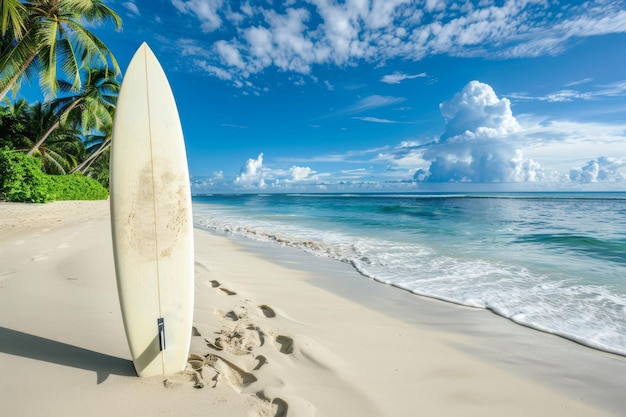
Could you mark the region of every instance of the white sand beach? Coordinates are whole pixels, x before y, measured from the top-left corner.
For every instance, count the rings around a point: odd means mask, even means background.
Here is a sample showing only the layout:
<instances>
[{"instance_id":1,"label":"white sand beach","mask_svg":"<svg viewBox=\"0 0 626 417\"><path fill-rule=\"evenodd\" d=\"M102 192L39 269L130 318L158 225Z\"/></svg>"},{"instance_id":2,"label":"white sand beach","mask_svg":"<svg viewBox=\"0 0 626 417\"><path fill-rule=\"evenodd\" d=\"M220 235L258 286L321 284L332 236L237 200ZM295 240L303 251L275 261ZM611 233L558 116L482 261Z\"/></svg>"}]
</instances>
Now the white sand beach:
<instances>
[{"instance_id":1,"label":"white sand beach","mask_svg":"<svg viewBox=\"0 0 626 417\"><path fill-rule=\"evenodd\" d=\"M191 350L193 360L184 374L138 379L130 360L117 297L107 201L89 202L58 202L42 205L0 203L0 415L13 417L42 415L56 417L78 415L101 416L363 416L619 416L626 407L626 358L577 345L567 340L518 326L485 310L467 308L424 298L363 278L348 265L272 245L241 241L199 230L195 230L196 284L194 327Z\"/></svg>"}]
</instances>

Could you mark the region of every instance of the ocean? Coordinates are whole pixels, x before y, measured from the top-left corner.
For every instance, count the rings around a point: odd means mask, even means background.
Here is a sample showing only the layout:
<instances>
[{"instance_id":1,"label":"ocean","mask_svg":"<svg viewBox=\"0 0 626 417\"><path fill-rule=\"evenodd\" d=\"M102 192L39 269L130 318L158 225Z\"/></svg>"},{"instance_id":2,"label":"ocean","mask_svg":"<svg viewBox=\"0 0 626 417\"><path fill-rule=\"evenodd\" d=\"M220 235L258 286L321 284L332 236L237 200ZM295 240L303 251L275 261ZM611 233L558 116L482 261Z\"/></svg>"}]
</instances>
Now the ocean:
<instances>
[{"instance_id":1,"label":"ocean","mask_svg":"<svg viewBox=\"0 0 626 417\"><path fill-rule=\"evenodd\" d=\"M488 309L519 324L558 335L600 350L626 355L626 193L517 193L513 194L327 194L274 194L193 196L194 226L280 245L295 247L312 255L326 257L351 264L362 276L418 294L468 306Z\"/></svg>"}]
</instances>

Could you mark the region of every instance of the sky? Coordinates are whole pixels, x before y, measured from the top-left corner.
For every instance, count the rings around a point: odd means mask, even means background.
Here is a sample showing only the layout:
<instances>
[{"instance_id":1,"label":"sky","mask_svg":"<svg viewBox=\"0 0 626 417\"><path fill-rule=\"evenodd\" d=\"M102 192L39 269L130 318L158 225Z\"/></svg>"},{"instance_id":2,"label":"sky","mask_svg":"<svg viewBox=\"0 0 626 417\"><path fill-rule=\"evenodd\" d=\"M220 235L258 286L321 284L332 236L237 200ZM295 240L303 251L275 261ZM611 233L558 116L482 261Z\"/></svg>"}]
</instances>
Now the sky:
<instances>
[{"instance_id":1,"label":"sky","mask_svg":"<svg viewBox=\"0 0 626 417\"><path fill-rule=\"evenodd\" d=\"M335 0L267 0L245 1L203 0L105 0L123 19L123 30L117 33L110 24L91 29L112 49L123 71L141 42L147 42L160 61L171 83L183 126L194 193L287 192L586 191L626 191L626 2L620 1L561 2L557 1Z\"/></svg>"}]
</instances>

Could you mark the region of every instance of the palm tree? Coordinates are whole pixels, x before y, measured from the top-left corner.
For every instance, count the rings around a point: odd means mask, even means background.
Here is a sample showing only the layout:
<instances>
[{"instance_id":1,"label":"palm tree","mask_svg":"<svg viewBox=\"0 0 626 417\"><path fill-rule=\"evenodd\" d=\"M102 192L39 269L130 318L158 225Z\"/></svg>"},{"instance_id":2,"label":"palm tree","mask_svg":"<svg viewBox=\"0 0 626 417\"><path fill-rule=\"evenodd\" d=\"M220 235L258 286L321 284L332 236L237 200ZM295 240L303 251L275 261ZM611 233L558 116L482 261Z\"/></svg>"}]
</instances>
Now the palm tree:
<instances>
[{"instance_id":1,"label":"palm tree","mask_svg":"<svg viewBox=\"0 0 626 417\"><path fill-rule=\"evenodd\" d=\"M112 124L105 129L104 128L102 134L88 135L85 139L84 144L86 149L86 153L90 156L86 158L78 165L69 172L70 173L80 172L81 174L85 175L94 162L109 151L111 144L111 140Z\"/></svg>"},{"instance_id":2,"label":"palm tree","mask_svg":"<svg viewBox=\"0 0 626 417\"><path fill-rule=\"evenodd\" d=\"M0 0L0 33L3 37L7 32L11 32L11 36L16 39L22 36L25 31L25 21L26 9L20 0Z\"/></svg>"},{"instance_id":3,"label":"palm tree","mask_svg":"<svg viewBox=\"0 0 626 417\"><path fill-rule=\"evenodd\" d=\"M52 137L45 146L40 147L38 151L43 162L44 171L49 174L56 174L61 175L69 173L85 156L85 150L84 145L77 134L70 130L67 131L63 130Z\"/></svg>"},{"instance_id":4,"label":"palm tree","mask_svg":"<svg viewBox=\"0 0 626 417\"><path fill-rule=\"evenodd\" d=\"M4 89L5 78L8 77L9 69L6 69L3 63L6 57L16 52L14 50L16 43L16 39L13 35L13 31L12 30L0 35L0 88ZM33 64L26 66L22 76L15 78L15 82L12 83L11 88L6 89L7 94L10 89L11 90L15 91L19 89L22 80L27 79L31 79L34 75L36 71L36 65ZM0 100L6 99L7 97L5 93L4 97L0 96Z\"/></svg>"},{"instance_id":5,"label":"palm tree","mask_svg":"<svg viewBox=\"0 0 626 417\"><path fill-rule=\"evenodd\" d=\"M112 53L101 40L83 26L83 22L94 24L110 20L114 21L117 29L121 29L121 18L101 0L33 0L23 3L26 14L7 10L7 23L2 26L3 36L7 36L7 31L11 28L13 39L10 47L1 51L0 62L0 100L4 97L22 77L32 75L33 69L37 69L40 75L40 81L46 95L55 95L58 88L57 75L57 67L60 67L76 88L80 85L80 70L84 63L91 64L97 62L107 68L110 60L115 72L119 74L119 67ZM5 13L5 2L15 7L16 0L1 0L3 8L2 19ZM25 30L19 30L19 16L24 16L23 26Z\"/></svg>"},{"instance_id":6,"label":"palm tree","mask_svg":"<svg viewBox=\"0 0 626 417\"><path fill-rule=\"evenodd\" d=\"M88 165L88 167L81 170L82 173L94 179L104 186L105 188L109 189L109 174L110 152L110 142L109 140L108 145L102 153L98 157L93 159Z\"/></svg>"},{"instance_id":7,"label":"palm tree","mask_svg":"<svg viewBox=\"0 0 626 417\"><path fill-rule=\"evenodd\" d=\"M70 125L58 127L49 138L45 145L39 147L33 156L41 159L43 164L43 170L48 173L53 174L65 174L78 164L85 157L85 148L78 131ZM23 151L32 147L34 141L31 139L41 137L57 119L57 114L51 106L39 102L29 106L28 114L25 120L26 125L23 137L24 144L26 145L25 149L15 149Z\"/></svg>"},{"instance_id":8,"label":"palm tree","mask_svg":"<svg viewBox=\"0 0 626 417\"><path fill-rule=\"evenodd\" d=\"M83 71L84 81L78 90L71 83L59 80L60 90L73 94L53 100L50 104L57 112L58 118L30 149L28 154L33 154L48 138L53 132L61 126L71 123L85 134L92 131L101 131L112 124L112 119L120 83L108 69L98 68L93 68Z\"/></svg>"},{"instance_id":9,"label":"palm tree","mask_svg":"<svg viewBox=\"0 0 626 417\"><path fill-rule=\"evenodd\" d=\"M5 98L4 103L0 107L0 148L7 146L12 149L25 147L28 139L27 138L29 134L28 129L30 114L30 107L26 100L22 98L12 101Z\"/></svg>"}]
</instances>

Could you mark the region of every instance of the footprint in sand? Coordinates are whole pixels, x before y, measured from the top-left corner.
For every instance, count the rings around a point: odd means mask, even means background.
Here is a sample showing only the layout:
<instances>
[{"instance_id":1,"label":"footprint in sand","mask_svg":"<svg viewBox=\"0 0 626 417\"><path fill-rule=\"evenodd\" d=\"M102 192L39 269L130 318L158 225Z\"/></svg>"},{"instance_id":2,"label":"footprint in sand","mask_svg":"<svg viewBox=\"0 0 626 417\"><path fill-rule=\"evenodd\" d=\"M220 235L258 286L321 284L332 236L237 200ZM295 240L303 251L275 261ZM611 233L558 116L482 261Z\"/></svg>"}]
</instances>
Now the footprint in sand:
<instances>
[{"instance_id":1,"label":"footprint in sand","mask_svg":"<svg viewBox=\"0 0 626 417\"><path fill-rule=\"evenodd\" d=\"M201 336L200 332L199 332L195 326L193 326L192 329L192 336Z\"/></svg>"},{"instance_id":2,"label":"footprint in sand","mask_svg":"<svg viewBox=\"0 0 626 417\"><path fill-rule=\"evenodd\" d=\"M41 261L46 259L49 257L46 255L37 255L33 257L32 256L31 261Z\"/></svg>"},{"instance_id":3,"label":"footprint in sand","mask_svg":"<svg viewBox=\"0 0 626 417\"><path fill-rule=\"evenodd\" d=\"M265 342L264 333L257 327L251 324L244 327L245 323L241 323L233 329L229 330L223 329L220 337L217 338L213 344L207 340L208 346L218 350L222 349L234 355L246 355L251 353L255 348L263 346Z\"/></svg>"},{"instance_id":4,"label":"footprint in sand","mask_svg":"<svg viewBox=\"0 0 626 417\"><path fill-rule=\"evenodd\" d=\"M264 315L265 317L270 318L274 318L276 315L275 311L270 307L266 305L260 305L258 307Z\"/></svg>"},{"instance_id":5,"label":"footprint in sand","mask_svg":"<svg viewBox=\"0 0 626 417\"><path fill-rule=\"evenodd\" d=\"M277 397L271 400L264 395L266 394L262 391L256 393L256 396L263 401L267 402L272 407L275 412L272 417L286 417L288 409L288 403L282 399Z\"/></svg>"},{"instance_id":6,"label":"footprint in sand","mask_svg":"<svg viewBox=\"0 0 626 417\"><path fill-rule=\"evenodd\" d=\"M240 387L244 387L249 385L257 381L257 378L252 374L245 371L237 366L231 362L221 357L217 357L217 361L213 366L221 375L225 377L228 383L233 386Z\"/></svg>"},{"instance_id":7,"label":"footprint in sand","mask_svg":"<svg viewBox=\"0 0 626 417\"><path fill-rule=\"evenodd\" d=\"M253 325L249 325L246 329L250 331L255 333L251 333L256 336L255 339L258 338L259 346L263 346L265 343L265 335L263 331L258 327Z\"/></svg>"},{"instance_id":8,"label":"footprint in sand","mask_svg":"<svg viewBox=\"0 0 626 417\"><path fill-rule=\"evenodd\" d=\"M255 359L257 362L257 363L253 369L253 371L257 371L258 370L264 365L267 363L267 359L266 357L262 355L259 355L255 357Z\"/></svg>"},{"instance_id":9,"label":"footprint in sand","mask_svg":"<svg viewBox=\"0 0 626 417\"><path fill-rule=\"evenodd\" d=\"M283 417L287 416L288 405L287 402L279 398L274 398L271 403L273 405L276 407L276 413L274 417Z\"/></svg>"},{"instance_id":10,"label":"footprint in sand","mask_svg":"<svg viewBox=\"0 0 626 417\"><path fill-rule=\"evenodd\" d=\"M224 319L225 318L229 319L233 321L237 321L239 320L239 316L233 311L230 311L224 315Z\"/></svg>"},{"instance_id":11,"label":"footprint in sand","mask_svg":"<svg viewBox=\"0 0 626 417\"><path fill-rule=\"evenodd\" d=\"M280 335L276 337L275 341L277 346L276 346L279 351L284 354L291 354L294 350L293 346L294 342L292 338L286 336Z\"/></svg>"},{"instance_id":12,"label":"footprint in sand","mask_svg":"<svg viewBox=\"0 0 626 417\"><path fill-rule=\"evenodd\" d=\"M212 280L208 282L211 286L213 288L217 288L222 292L227 295L231 296L236 294L237 293L226 288L220 287L222 285L216 280Z\"/></svg>"},{"instance_id":13,"label":"footprint in sand","mask_svg":"<svg viewBox=\"0 0 626 417\"><path fill-rule=\"evenodd\" d=\"M232 291L227 288L221 287L219 286L222 285L220 282L213 279L207 283L211 284L211 288L216 288L222 292L227 295L233 295L238 294L234 291Z\"/></svg>"}]
</instances>

